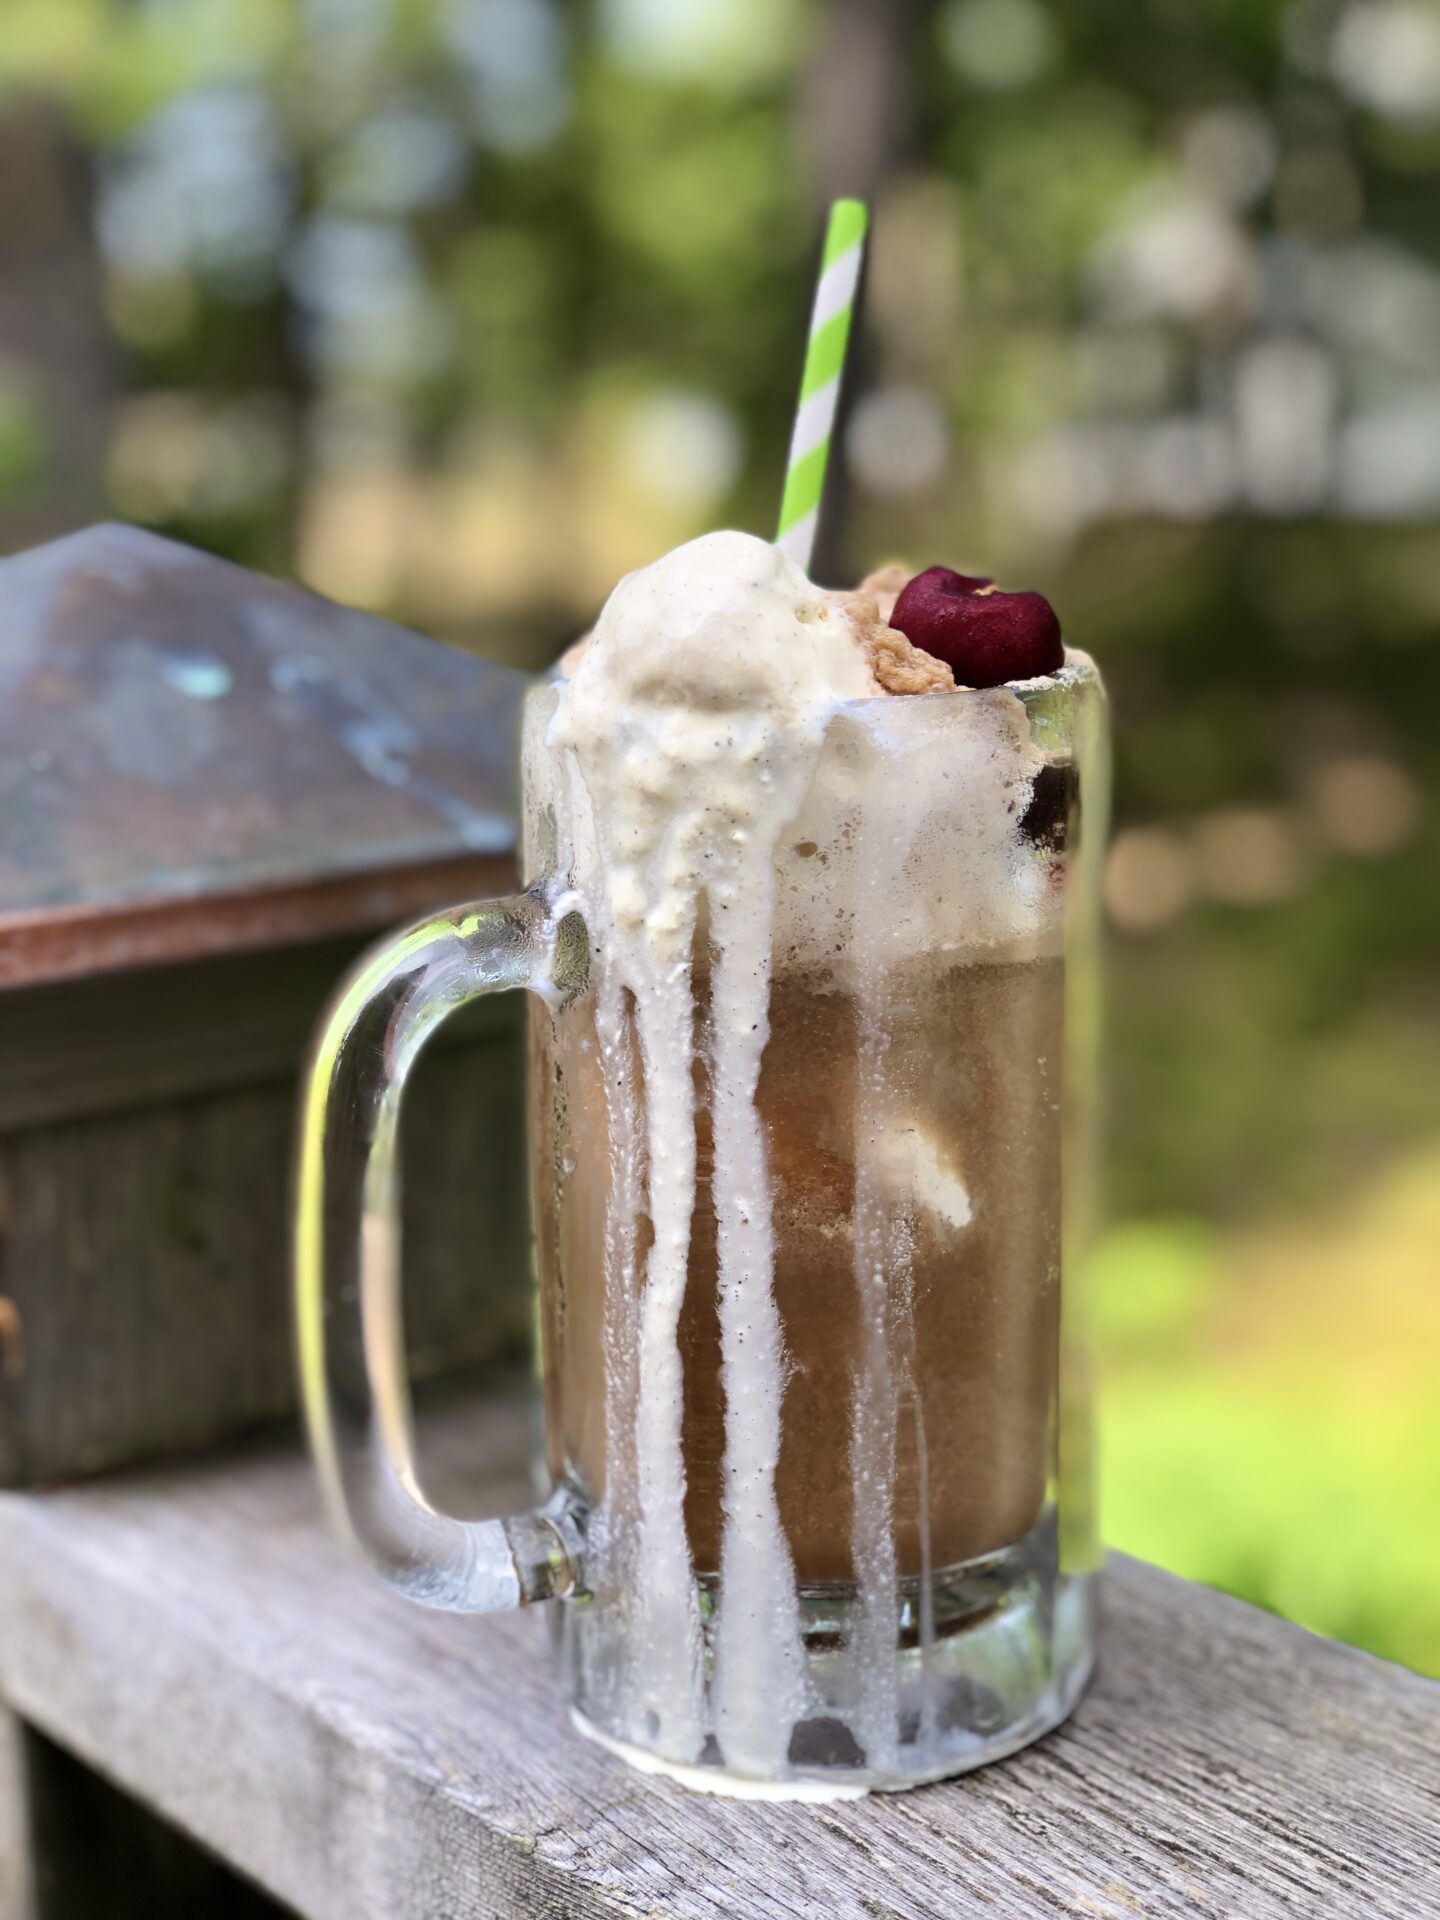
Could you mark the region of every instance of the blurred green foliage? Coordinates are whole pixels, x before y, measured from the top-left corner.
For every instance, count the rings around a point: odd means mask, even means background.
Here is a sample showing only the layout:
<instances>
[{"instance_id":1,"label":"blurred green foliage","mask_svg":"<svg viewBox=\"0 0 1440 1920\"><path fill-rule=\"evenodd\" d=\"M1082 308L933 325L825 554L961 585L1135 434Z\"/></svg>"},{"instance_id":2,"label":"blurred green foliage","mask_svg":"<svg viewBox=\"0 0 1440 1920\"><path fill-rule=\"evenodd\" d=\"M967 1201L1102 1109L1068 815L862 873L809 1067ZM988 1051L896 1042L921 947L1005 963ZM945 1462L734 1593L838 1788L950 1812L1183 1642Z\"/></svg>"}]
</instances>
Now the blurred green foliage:
<instances>
[{"instance_id":1,"label":"blurred green foliage","mask_svg":"<svg viewBox=\"0 0 1440 1920\"><path fill-rule=\"evenodd\" d=\"M1046 588L1107 669L1117 715L1111 1230L1097 1254L1095 1294L1106 1380L1106 1511L1113 1540L1394 1657L1440 1673L1440 892L1436 892L1440 685L1440 13L1420 0L439 0L5 0L0 59L0 190L0 542L32 539L102 508L531 665L583 623L620 570L717 521L768 530L776 507L823 194L868 192L877 210L862 375L847 438L837 578L890 555L987 565Z\"/></svg>"},{"instance_id":2,"label":"blurred green foliage","mask_svg":"<svg viewBox=\"0 0 1440 1920\"><path fill-rule=\"evenodd\" d=\"M21 493L34 484L46 461L48 446L47 424L43 403L21 378L0 373L0 500Z\"/></svg>"},{"instance_id":3,"label":"blurred green foliage","mask_svg":"<svg viewBox=\"0 0 1440 1920\"><path fill-rule=\"evenodd\" d=\"M1432 1673L1440 1666L1433 1597L1440 1588L1440 1532L1434 1525L1435 1489L1440 1472L1440 1400L1433 1391L1440 1313L1433 1254L1440 1241L1440 1150L1432 1145L1402 1160L1356 1197L1307 1210L1302 1224L1273 1222L1245 1233L1217 1232L1189 1216L1157 1217L1112 1228L1098 1251L1093 1278L1099 1335L1109 1374L1105 1424L1106 1512L1110 1537L1179 1571L1216 1583L1326 1634L1345 1638Z\"/></svg>"}]
</instances>

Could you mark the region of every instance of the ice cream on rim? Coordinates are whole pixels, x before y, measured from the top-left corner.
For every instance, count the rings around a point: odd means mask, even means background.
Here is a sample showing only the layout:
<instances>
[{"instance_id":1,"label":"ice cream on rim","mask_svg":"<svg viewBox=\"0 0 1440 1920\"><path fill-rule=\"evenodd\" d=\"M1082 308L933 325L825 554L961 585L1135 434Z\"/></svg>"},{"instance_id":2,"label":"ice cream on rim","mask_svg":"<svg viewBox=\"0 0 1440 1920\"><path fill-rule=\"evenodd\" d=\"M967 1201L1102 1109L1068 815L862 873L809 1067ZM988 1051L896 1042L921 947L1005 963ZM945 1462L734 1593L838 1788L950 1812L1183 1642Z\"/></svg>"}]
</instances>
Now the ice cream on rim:
<instances>
[{"instance_id":1,"label":"ice cream on rim","mask_svg":"<svg viewBox=\"0 0 1440 1920\"><path fill-rule=\"evenodd\" d=\"M956 694L953 671L887 623L905 578L895 569L846 594L817 589L775 546L741 533L714 533L622 580L559 682L547 740L565 770L553 806L562 865L591 936L598 1036L617 1174L606 1238L607 1292L638 1356L634 1435L617 1436L612 1458L632 1461L633 1486L605 1491L634 1507L638 1537L628 1587L638 1657L623 1682L635 1734L682 1766L697 1762L712 1734L728 1770L760 1781L785 1779L792 1731L807 1706L796 1580L774 1490L787 1359L772 1290L774 1253L767 1144L756 1105L775 954L835 952L864 1011L861 1051L884 1107L883 949L1039 951L1058 941L1056 902L1017 832L1042 756L1019 702L1002 688ZM706 1649L686 1529L679 1327L696 1199L696 1060L708 1065L725 1409L724 1526L707 1711ZM877 1637L856 1729L877 1764L895 1739L891 1663L895 1577L883 1409L860 1381L852 1411L857 1576ZM937 1147L903 1130L868 1147L855 1231L856 1269L898 1257L885 1236L898 1185L963 1229L968 1201L959 1174ZM862 820L852 789L877 755L896 762L893 802ZM873 969L849 934L858 920L875 925ZM703 1009L695 988L701 949L707 985Z\"/></svg>"}]
</instances>

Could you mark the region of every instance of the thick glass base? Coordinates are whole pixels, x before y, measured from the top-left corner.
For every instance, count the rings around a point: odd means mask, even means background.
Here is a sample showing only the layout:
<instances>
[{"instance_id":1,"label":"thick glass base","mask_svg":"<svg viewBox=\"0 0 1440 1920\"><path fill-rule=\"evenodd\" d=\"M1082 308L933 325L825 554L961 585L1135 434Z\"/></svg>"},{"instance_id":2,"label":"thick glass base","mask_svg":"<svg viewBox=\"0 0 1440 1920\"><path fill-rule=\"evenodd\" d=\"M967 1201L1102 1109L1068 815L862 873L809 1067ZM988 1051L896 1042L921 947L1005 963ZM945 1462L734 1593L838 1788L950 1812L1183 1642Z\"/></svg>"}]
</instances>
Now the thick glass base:
<instances>
[{"instance_id":1,"label":"thick glass base","mask_svg":"<svg viewBox=\"0 0 1440 1920\"><path fill-rule=\"evenodd\" d=\"M1096 1575L1056 1576L1054 1519L1048 1513L1021 1543L978 1561L942 1570L927 1583L904 1581L898 1599L896 1640L883 1675L859 1658L861 1603L854 1587L840 1583L801 1589L808 1701L791 1732L787 1765L778 1777L755 1780L728 1768L719 1743L711 1734L697 1758L685 1761L646 1745L647 1727L636 1727L613 1680L634 1654L619 1641L617 1616L593 1603L556 1609L577 1728L644 1771L664 1773L697 1790L754 1798L846 1798L872 1791L894 1791L971 1770L1013 1753L1063 1722L1077 1702L1094 1666L1096 1633ZM714 1595L702 1588L702 1617L713 1622Z\"/></svg>"}]
</instances>

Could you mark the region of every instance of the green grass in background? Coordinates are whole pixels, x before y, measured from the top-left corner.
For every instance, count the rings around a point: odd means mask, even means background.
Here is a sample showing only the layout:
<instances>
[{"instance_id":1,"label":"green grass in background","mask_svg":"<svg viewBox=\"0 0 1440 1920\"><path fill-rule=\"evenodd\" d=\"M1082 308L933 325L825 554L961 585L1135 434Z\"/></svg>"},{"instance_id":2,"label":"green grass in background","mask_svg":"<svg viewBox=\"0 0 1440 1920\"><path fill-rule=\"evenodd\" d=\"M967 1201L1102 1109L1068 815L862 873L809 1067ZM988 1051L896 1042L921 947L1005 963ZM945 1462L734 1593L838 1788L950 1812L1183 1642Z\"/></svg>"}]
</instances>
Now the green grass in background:
<instances>
[{"instance_id":1,"label":"green grass in background","mask_svg":"<svg viewBox=\"0 0 1440 1920\"><path fill-rule=\"evenodd\" d=\"M1247 1598L1306 1626L1440 1676L1440 1370L1440 1140L1435 1140L1307 1222L1215 1233L1190 1217L1157 1218L1114 1227L1097 1249L1091 1284L1096 1335L1102 1357L1102 1515L1111 1544Z\"/></svg>"}]
</instances>

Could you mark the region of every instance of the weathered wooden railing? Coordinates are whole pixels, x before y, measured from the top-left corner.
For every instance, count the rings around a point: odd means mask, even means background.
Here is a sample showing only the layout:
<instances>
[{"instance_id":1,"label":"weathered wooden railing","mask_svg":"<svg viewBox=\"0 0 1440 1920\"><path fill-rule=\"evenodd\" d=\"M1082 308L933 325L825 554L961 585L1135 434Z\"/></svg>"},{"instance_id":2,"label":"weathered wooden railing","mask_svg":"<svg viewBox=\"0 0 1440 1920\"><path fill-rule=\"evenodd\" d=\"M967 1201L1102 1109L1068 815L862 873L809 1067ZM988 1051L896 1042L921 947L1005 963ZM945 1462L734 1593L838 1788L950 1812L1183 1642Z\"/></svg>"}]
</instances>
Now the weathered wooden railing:
<instances>
[{"instance_id":1,"label":"weathered wooden railing","mask_svg":"<svg viewBox=\"0 0 1440 1920\"><path fill-rule=\"evenodd\" d=\"M398 1602L349 1560L323 1527L310 1471L297 1450L277 1449L54 1493L0 1495L0 1694L14 1716L308 1920L495 1920L496 1916L653 1920L961 1920L962 1915L1143 1920L1432 1920L1440 1910L1440 1687L1128 1559L1111 1563L1101 1672L1071 1723L1039 1746L981 1774L904 1795L824 1806L740 1804L639 1777L571 1732L549 1664L544 1612L487 1621L425 1614ZM181 1867L151 1837L140 1847L82 1796L69 1823L51 1792L35 1874L82 1890L39 1911L44 1920L110 1920L119 1913L201 1920L275 1910L198 1860ZM430 1449L432 1481L479 1512L526 1499L524 1397L509 1392L446 1420ZM0 1803L0 1859L24 1825L12 1766L9 1813ZM138 1905L85 1904L85 1892L125 1882ZM2 1920L30 1916L13 1885ZM46 1780L58 1763L30 1736Z\"/></svg>"}]
</instances>

